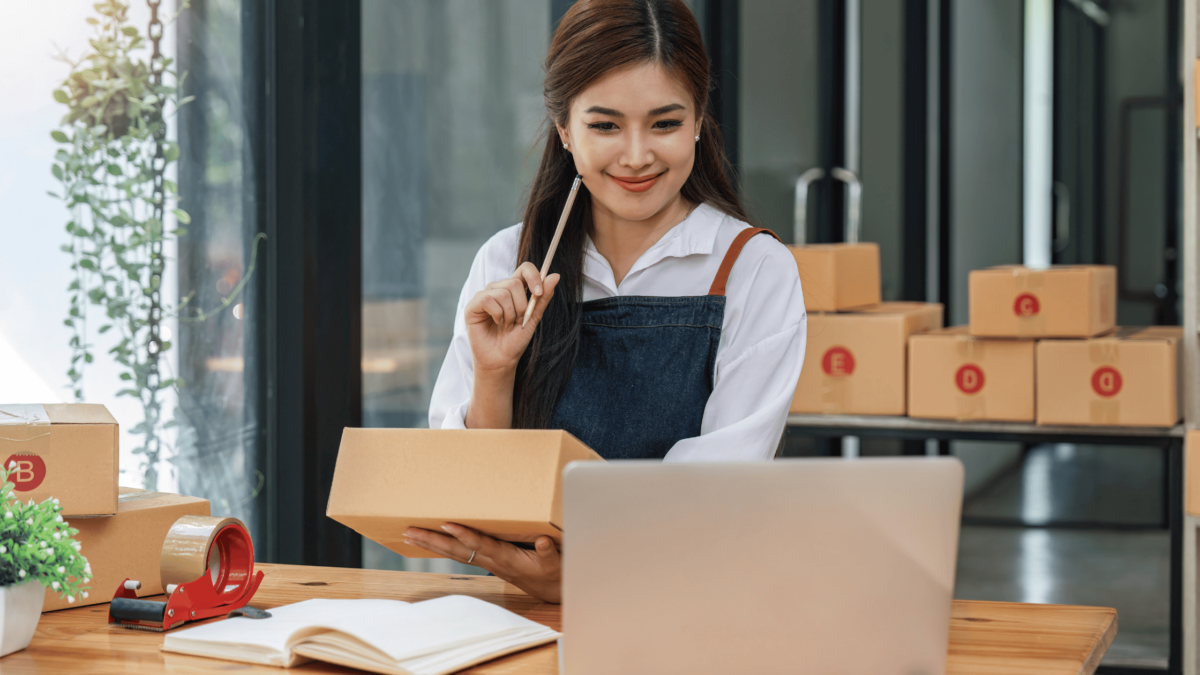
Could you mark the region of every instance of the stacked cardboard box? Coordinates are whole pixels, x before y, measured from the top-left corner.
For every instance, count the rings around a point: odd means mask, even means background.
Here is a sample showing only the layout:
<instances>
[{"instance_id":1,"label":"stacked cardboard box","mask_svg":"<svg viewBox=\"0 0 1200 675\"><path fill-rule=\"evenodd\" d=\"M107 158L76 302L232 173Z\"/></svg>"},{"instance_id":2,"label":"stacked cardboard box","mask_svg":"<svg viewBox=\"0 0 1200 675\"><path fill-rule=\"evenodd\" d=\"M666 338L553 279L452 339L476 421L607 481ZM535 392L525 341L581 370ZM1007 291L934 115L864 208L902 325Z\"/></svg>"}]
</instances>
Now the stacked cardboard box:
<instances>
[{"instance_id":1,"label":"stacked cardboard box","mask_svg":"<svg viewBox=\"0 0 1200 675\"><path fill-rule=\"evenodd\" d=\"M1105 336L1076 340L1042 340L1037 345L1037 420L1039 424L1136 426L1168 427L1175 425L1181 417L1179 371L1182 328L1177 326L1155 326L1151 327L1122 327Z\"/></svg>"},{"instance_id":2,"label":"stacked cardboard box","mask_svg":"<svg viewBox=\"0 0 1200 675\"><path fill-rule=\"evenodd\" d=\"M1110 266L1056 266L1041 271L1019 266L1001 266L970 273L970 325L912 338L910 345L909 403L911 416L943 419L1020 421L1044 424L1158 426L1171 426L1179 420L1178 349L1181 332L1177 327L1115 328L1116 270Z\"/></svg>"},{"instance_id":3,"label":"stacked cardboard box","mask_svg":"<svg viewBox=\"0 0 1200 675\"><path fill-rule=\"evenodd\" d=\"M1111 331L1115 315L1115 269L1108 266L1056 266L1043 270L1011 265L973 271L969 278L969 326L960 326L933 335L916 337L910 342L911 370L909 380L910 416L941 419L1033 422L1038 419L1038 340L1045 338L1086 338Z\"/></svg>"},{"instance_id":4,"label":"stacked cardboard box","mask_svg":"<svg viewBox=\"0 0 1200 675\"><path fill-rule=\"evenodd\" d=\"M942 305L934 303L881 302L879 250L875 243L855 244L827 244L790 247L799 267L808 319L807 343L805 361L790 410L794 413L885 415L905 415L907 410L906 383L908 336L942 327Z\"/></svg>"},{"instance_id":5,"label":"stacked cardboard box","mask_svg":"<svg viewBox=\"0 0 1200 675\"><path fill-rule=\"evenodd\" d=\"M991 340L972 336L964 325L921 335L915 335L910 339L909 415L913 417L941 419L1019 421L1029 422L1034 420L1034 342L1027 340Z\"/></svg>"},{"instance_id":6,"label":"stacked cardboard box","mask_svg":"<svg viewBox=\"0 0 1200 675\"><path fill-rule=\"evenodd\" d=\"M56 497L62 507L62 515L79 533L76 538L93 571L87 598L78 597L73 604L47 588L43 611L108 602L125 577L142 580L141 596L161 594L162 590L158 572L161 547L171 525L183 515L209 515L209 501L197 498L118 487L119 433L117 422L104 406L87 404L48 404L44 405L0 405L0 454L5 466L17 465L10 479L19 498L37 502Z\"/></svg>"}]
</instances>

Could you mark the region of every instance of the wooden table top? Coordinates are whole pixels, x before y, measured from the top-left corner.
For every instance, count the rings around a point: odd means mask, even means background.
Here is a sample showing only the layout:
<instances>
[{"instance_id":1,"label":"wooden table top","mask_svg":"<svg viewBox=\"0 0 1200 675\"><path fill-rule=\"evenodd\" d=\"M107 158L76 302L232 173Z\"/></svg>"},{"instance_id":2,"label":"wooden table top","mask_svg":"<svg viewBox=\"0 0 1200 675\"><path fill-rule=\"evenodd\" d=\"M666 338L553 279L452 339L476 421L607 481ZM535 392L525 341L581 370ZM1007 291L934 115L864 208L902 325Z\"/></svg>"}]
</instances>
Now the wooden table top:
<instances>
[{"instance_id":1,"label":"wooden table top","mask_svg":"<svg viewBox=\"0 0 1200 675\"><path fill-rule=\"evenodd\" d=\"M1105 608L970 601L954 601L947 672L956 675L985 675L1017 673L1024 675L1072 675L1093 673L1116 634L1116 610ZM284 672L280 669L161 652L163 634L111 627L107 623L108 604L44 613L30 648L0 659L0 671L5 675L163 673L188 675L227 669L251 675ZM418 601L450 594L470 595L489 601L557 630L561 629L560 607L539 602L496 577L448 575L260 564L266 578L251 604L266 609L315 597L336 598L381 598ZM547 645L482 664L465 672L474 675L557 674L557 645ZM288 672L346 674L362 672L315 662Z\"/></svg>"}]
</instances>

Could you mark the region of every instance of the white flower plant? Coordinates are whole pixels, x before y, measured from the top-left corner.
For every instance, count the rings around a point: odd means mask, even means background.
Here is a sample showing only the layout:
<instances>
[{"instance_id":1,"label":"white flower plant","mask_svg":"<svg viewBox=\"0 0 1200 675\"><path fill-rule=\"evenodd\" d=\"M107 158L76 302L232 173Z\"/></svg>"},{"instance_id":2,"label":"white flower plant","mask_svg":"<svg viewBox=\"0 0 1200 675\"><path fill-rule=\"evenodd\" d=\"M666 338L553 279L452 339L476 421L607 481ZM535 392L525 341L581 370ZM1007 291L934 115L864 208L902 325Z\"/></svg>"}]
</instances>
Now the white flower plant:
<instances>
[{"instance_id":1,"label":"white flower plant","mask_svg":"<svg viewBox=\"0 0 1200 675\"><path fill-rule=\"evenodd\" d=\"M78 533L61 515L62 508L58 499L50 498L37 505L31 500L25 505L13 491L15 485L7 479L17 466L14 460L7 468L0 469L0 512L0 586L16 585L33 579L57 592L70 603L88 596L86 583L92 576L90 565L81 553L81 545L72 538Z\"/></svg>"}]
</instances>

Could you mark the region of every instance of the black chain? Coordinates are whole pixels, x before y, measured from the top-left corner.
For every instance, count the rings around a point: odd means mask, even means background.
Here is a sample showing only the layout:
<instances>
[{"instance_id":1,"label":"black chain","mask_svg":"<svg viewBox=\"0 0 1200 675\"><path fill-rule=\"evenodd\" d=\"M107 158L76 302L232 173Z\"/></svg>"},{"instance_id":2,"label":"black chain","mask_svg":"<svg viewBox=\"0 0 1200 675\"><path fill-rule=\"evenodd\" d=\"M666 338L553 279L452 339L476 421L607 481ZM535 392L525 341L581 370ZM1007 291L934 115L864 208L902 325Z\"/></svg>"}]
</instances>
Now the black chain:
<instances>
[{"instance_id":1,"label":"black chain","mask_svg":"<svg viewBox=\"0 0 1200 675\"><path fill-rule=\"evenodd\" d=\"M147 475L148 482L157 483L157 464L162 446L158 425L161 414L158 391L161 380L159 362L162 351L161 323L163 307L161 297L162 279L165 269L164 245L165 233L164 221L166 200L164 185L166 137L166 127L164 120L165 97L159 93L165 68L161 45L164 27L159 17L160 0L147 0L150 11L150 20L147 34L152 44L152 54L148 65L157 101L149 119L154 128L155 155L152 164L152 217L159 225L158 236L150 236L150 268L152 291L149 296L147 348L153 351L148 359L146 376L150 399L146 406L147 418L145 422L147 428L146 459L151 475ZM156 276L159 280L156 288L153 280Z\"/></svg>"}]
</instances>

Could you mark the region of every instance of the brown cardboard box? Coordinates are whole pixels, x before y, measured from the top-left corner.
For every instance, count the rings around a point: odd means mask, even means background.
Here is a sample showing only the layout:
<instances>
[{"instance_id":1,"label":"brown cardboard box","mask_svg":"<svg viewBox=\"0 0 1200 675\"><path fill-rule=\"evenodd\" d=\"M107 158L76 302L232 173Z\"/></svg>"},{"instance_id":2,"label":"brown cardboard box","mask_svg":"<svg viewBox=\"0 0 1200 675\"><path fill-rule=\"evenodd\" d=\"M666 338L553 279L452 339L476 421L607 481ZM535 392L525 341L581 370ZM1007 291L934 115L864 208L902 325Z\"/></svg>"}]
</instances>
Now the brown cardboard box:
<instances>
[{"instance_id":1,"label":"brown cardboard box","mask_svg":"<svg viewBox=\"0 0 1200 675\"><path fill-rule=\"evenodd\" d=\"M880 258L878 245L874 243L859 243L855 244L819 244L800 246L789 246L798 264L806 308L810 312L819 311L830 312L873 307L881 302Z\"/></svg>"},{"instance_id":2,"label":"brown cardboard box","mask_svg":"<svg viewBox=\"0 0 1200 675\"><path fill-rule=\"evenodd\" d=\"M1034 270L1021 266L1012 265L972 271L969 277L970 334L982 337L1091 337L1106 333L1114 327L1116 307L1116 267L1099 265L1054 266L1044 270Z\"/></svg>"},{"instance_id":3,"label":"brown cardboard box","mask_svg":"<svg viewBox=\"0 0 1200 675\"><path fill-rule=\"evenodd\" d=\"M549 535L561 542L561 473L570 461L603 459L569 433L559 430L455 430L346 428L343 435L327 508L328 516L380 544L406 557L440 557L428 551L403 544L403 531L412 526L435 530L448 521L461 524L508 541L533 541L538 535Z\"/></svg>"},{"instance_id":4,"label":"brown cardboard box","mask_svg":"<svg viewBox=\"0 0 1200 675\"><path fill-rule=\"evenodd\" d=\"M210 502L200 498L121 487L116 516L101 518L82 518L67 521L80 532L75 538L81 545L81 552L91 566L93 577L89 583L88 598L79 597L73 605L59 597L59 593L47 589L43 611L47 611L110 602L119 584L127 578L141 581L142 587L137 594L143 597L161 594L163 590L160 579L160 552L169 529L179 518L189 515L210 516Z\"/></svg>"},{"instance_id":5,"label":"brown cardboard box","mask_svg":"<svg viewBox=\"0 0 1200 675\"><path fill-rule=\"evenodd\" d=\"M909 343L909 416L934 419L989 420L1033 422L1035 418L1035 341L1025 340L976 338L970 335L966 325L911 336Z\"/></svg>"},{"instance_id":6,"label":"brown cardboard box","mask_svg":"<svg viewBox=\"0 0 1200 675\"><path fill-rule=\"evenodd\" d=\"M911 334L942 327L943 305L934 303L889 302L863 312L809 315L805 361L790 411L795 413L906 415L908 338Z\"/></svg>"},{"instance_id":7,"label":"brown cardboard box","mask_svg":"<svg viewBox=\"0 0 1200 675\"><path fill-rule=\"evenodd\" d=\"M113 515L117 508L118 443L118 424L103 405L85 404L47 404L43 405L0 405L0 455L4 466L17 461L17 471L9 477L18 496L23 500L33 499L37 503L51 497L59 498L63 516Z\"/></svg>"},{"instance_id":8,"label":"brown cardboard box","mask_svg":"<svg viewBox=\"0 0 1200 675\"><path fill-rule=\"evenodd\" d=\"M1037 347L1037 424L1138 426L1171 427L1179 421L1181 410L1179 381L1181 328L1172 326L1122 327L1110 336L1080 340L1041 340Z\"/></svg>"}]
</instances>

